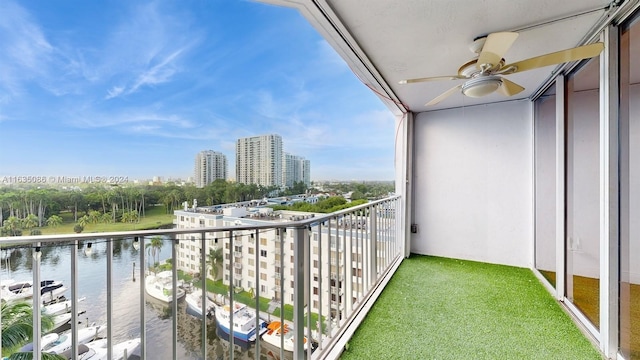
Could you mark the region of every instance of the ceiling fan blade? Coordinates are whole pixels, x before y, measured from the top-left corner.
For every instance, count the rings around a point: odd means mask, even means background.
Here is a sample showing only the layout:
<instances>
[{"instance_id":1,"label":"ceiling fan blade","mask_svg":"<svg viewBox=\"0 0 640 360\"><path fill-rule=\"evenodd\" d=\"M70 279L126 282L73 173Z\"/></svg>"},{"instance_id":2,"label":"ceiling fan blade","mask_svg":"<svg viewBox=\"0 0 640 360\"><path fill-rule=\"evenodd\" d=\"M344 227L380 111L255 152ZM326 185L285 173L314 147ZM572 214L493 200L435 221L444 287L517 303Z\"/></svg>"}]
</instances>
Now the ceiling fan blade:
<instances>
[{"instance_id":1,"label":"ceiling fan blade","mask_svg":"<svg viewBox=\"0 0 640 360\"><path fill-rule=\"evenodd\" d=\"M399 81L399 84L405 84L421 82L435 81L450 80L467 79L469 78L464 76L458 75L452 75L450 76L444 76L430 77L422 78L408 79Z\"/></svg>"},{"instance_id":2,"label":"ceiling fan blade","mask_svg":"<svg viewBox=\"0 0 640 360\"><path fill-rule=\"evenodd\" d=\"M499 65L504 55L512 45L517 38L519 34L514 32L500 32L496 33L492 33L488 35L477 60L476 66L479 70L483 64L491 64L490 68Z\"/></svg>"},{"instance_id":3,"label":"ceiling fan blade","mask_svg":"<svg viewBox=\"0 0 640 360\"><path fill-rule=\"evenodd\" d=\"M431 106L436 104L440 102L462 88L462 84L459 85L448 90L432 100L427 103L426 106Z\"/></svg>"},{"instance_id":4,"label":"ceiling fan blade","mask_svg":"<svg viewBox=\"0 0 640 360\"><path fill-rule=\"evenodd\" d=\"M515 71L509 73L521 72L547 66L589 58L597 56L604 49L604 45L601 41L593 44L581 46L552 53L535 57L510 64L504 66L502 69L507 69L510 67L515 67Z\"/></svg>"},{"instance_id":5,"label":"ceiling fan blade","mask_svg":"<svg viewBox=\"0 0 640 360\"><path fill-rule=\"evenodd\" d=\"M499 87L498 91L505 96L512 96L517 94L525 90L525 88L503 77L502 79L501 77L502 83L503 84Z\"/></svg>"}]
</instances>

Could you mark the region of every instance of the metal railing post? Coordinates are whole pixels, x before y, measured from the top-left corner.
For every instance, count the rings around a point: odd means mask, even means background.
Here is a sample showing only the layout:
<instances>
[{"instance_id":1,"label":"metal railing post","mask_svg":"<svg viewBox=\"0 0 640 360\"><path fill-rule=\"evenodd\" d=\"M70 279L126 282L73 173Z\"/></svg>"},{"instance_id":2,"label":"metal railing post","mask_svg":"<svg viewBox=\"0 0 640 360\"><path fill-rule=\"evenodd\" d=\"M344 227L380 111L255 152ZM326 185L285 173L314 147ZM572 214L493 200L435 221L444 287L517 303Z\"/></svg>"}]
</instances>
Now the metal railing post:
<instances>
[{"instance_id":1,"label":"metal railing post","mask_svg":"<svg viewBox=\"0 0 640 360\"><path fill-rule=\"evenodd\" d=\"M144 236L138 239L138 250L140 254L139 279L139 288L140 302L139 306L140 320L140 357L142 360L146 359L146 334L145 297L146 293L145 288L145 281L146 283L145 274L145 238Z\"/></svg>"},{"instance_id":2,"label":"metal railing post","mask_svg":"<svg viewBox=\"0 0 640 360\"><path fill-rule=\"evenodd\" d=\"M229 288L229 292L229 344L230 342L229 351L230 351L229 358L230 360L234 359L234 345L235 341L234 336L234 287L233 266L234 264L233 257L233 230L229 230ZM223 270L223 277L224 275L224 268Z\"/></svg>"},{"instance_id":3,"label":"metal railing post","mask_svg":"<svg viewBox=\"0 0 640 360\"><path fill-rule=\"evenodd\" d=\"M178 291L177 290L177 250L179 241L175 235L172 238L172 300L171 304L172 316L172 324L173 342L172 351L173 355L173 359L177 359L177 350L178 338L177 327L178 319L177 304L178 300L177 295Z\"/></svg>"},{"instance_id":4,"label":"metal railing post","mask_svg":"<svg viewBox=\"0 0 640 360\"><path fill-rule=\"evenodd\" d=\"M374 284L377 280L378 275L377 264L377 243L378 239L376 215L374 211L370 211L370 215L371 229L369 243L370 241L369 253L370 263L369 261L370 269L370 274L369 272L370 280L370 285Z\"/></svg>"},{"instance_id":5,"label":"metal railing post","mask_svg":"<svg viewBox=\"0 0 640 360\"><path fill-rule=\"evenodd\" d=\"M71 355L74 359L78 358L77 353L78 343L76 333L77 335L78 313L78 241L76 240L72 242L71 253L71 282L70 286L71 296L71 322L72 344Z\"/></svg>"},{"instance_id":6,"label":"metal railing post","mask_svg":"<svg viewBox=\"0 0 640 360\"><path fill-rule=\"evenodd\" d=\"M33 346L34 358L39 359L41 358L41 337L42 333L41 324L41 312L40 310L42 306L41 296L40 273L40 258L41 252L40 243L36 243L36 248L32 249L33 261L32 272L33 270L33 282L32 286L33 296L33 318L32 316L33 324Z\"/></svg>"},{"instance_id":7,"label":"metal railing post","mask_svg":"<svg viewBox=\"0 0 640 360\"><path fill-rule=\"evenodd\" d=\"M202 345L202 355L203 359L207 358L207 290L206 286L207 274L207 259L208 255L206 243L206 233L201 231L201 293L202 325L201 331L202 331L201 337ZM177 268L177 259L173 262L175 262ZM216 266L216 264L211 264L211 266Z\"/></svg>"},{"instance_id":8,"label":"metal railing post","mask_svg":"<svg viewBox=\"0 0 640 360\"><path fill-rule=\"evenodd\" d=\"M305 274L306 270L305 261L305 257L307 254L305 237L306 227L295 228L294 239L294 315L293 313L295 346L294 349L294 359L304 359L304 325L305 293ZM282 299L281 307L283 307L284 299Z\"/></svg>"}]
</instances>

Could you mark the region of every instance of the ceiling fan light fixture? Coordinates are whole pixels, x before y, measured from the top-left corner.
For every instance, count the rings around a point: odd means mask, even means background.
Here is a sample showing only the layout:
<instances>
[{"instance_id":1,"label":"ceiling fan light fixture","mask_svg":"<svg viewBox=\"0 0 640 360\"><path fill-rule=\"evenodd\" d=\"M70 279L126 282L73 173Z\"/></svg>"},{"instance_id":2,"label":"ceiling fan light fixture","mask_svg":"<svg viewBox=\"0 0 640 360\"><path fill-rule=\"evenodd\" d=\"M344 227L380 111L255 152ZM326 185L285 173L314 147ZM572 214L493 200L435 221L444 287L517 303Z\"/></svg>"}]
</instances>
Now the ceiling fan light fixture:
<instances>
[{"instance_id":1,"label":"ceiling fan light fixture","mask_svg":"<svg viewBox=\"0 0 640 360\"><path fill-rule=\"evenodd\" d=\"M476 98L485 96L490 94L496 91L502 84L502 79L498 76L484 76L477 78L471 79L464 83L461 90L463 94L467 96Z\"/></svg>"}]
</instances>

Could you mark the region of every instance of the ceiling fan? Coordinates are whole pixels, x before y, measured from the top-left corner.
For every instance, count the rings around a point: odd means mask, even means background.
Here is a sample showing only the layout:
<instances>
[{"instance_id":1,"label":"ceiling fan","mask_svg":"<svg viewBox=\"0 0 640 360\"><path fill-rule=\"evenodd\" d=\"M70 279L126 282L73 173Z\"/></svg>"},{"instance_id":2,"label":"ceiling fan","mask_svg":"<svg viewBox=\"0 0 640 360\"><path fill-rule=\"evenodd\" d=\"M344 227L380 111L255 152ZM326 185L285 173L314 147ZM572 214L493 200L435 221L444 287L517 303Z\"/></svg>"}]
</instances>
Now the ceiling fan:
<instances>
[{"instance_id":1,"label":"ceiling fan","mask_svg":"<svg viewBox=\"0 0 640 360\"><path fill-rule=\"evenodd\" d=\"M425 105L429 106L434 105L460 90L463 94L470 97L482 97L497 91L506 96L512 96L524 91L523 87L507 79L503 76L547 66L589 58L596 56L604 49L604 44L600 42L568 49L531 58L512 63L505 64L504 55L512 45L518 36L516 32L496 32L475 40L470 49L479 56L467 62L460 67L457 75L420 78L401 80L399 84L405 84L429 81L454 80L467 80L462 84L458 85L435 98Z\"/></svg>"}]
</instances>

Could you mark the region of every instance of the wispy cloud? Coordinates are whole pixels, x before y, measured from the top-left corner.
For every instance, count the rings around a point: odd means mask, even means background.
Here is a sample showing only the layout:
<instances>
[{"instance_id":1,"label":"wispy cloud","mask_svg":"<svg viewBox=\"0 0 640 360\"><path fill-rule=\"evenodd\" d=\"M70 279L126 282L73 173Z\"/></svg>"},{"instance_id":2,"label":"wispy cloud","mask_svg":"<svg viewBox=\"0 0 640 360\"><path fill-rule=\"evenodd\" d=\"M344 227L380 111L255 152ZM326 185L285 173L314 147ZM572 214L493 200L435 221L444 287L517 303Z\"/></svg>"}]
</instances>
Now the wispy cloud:
<instances>
[{"instance_id":1,"label":"wispy cloud","mask_svg":"<svg viewBox=\"0 0 640 360\"><path fill-rule=\"evenodd\" d=\"M138 90L141 86L158 84L166 82L178 71L178 69L174 61L182 53L185 48L182 48L170 54L159 63L153 66L139 75L135 82L126 93L130 94Z\"/></svg>"},{"instance_id":2,"label":"wispy cloud","mask_svg":"<svg viewBox=\"0 0 640 360\"><path fill-rule=\"evenodd\" d=\"M124 92L125 88L124 86L113 86L112 88L108 90L105 99L109 99L114 98L118 96Z\"/></svg>"},{"instance_id":3,"label":"wispy cloud","mask_svg":"<svg viewBox=\"0 0 640 360\"><path fill-rule=\"evenodd\" d=\"M48 42L42 30L27 11L12 1L1 1L0 6L0 44L2 44L2 51L0 51L0 87L13 96L21 93L24 82L36 79L40 76L45 76L48 69L48 61L54 50L53 46Z\"/></svg>"},{"instance_id":4,"label":"wispy cloud","mask_svg":"<svg viewBox=\"0 0 640 360\"><path fill-rule=\"evenodd\" d=\"M107 100L135 93L146 87L170 82L181 70L180 60L188 51L196 46L201 42L202 34L196 27L190 28L186 19L181 19L170 13L163 11L157 3L153 2L133 7L130 12L112 31L103 53L107 56L100 67L102 76L105 80L111 83L103 99Z\"/></svg>"},{"instance_id":5,"label":"wispy cloud","mask_svg":"<svg viewBox=\"0 0 640 360\"><path fill-rule=\"evenodd\" d=\"M106 111L98 112L90 108L86 108L68 115L68 124L78 128L113 128L122 130L133 129L137 126L143 125L152 128L169 127L186 129L194 127L194 123L177 114L165 114L151 110L135 108L133 109L122 109L114 111L104 112Z\"/></svg>"}]
</instances>

